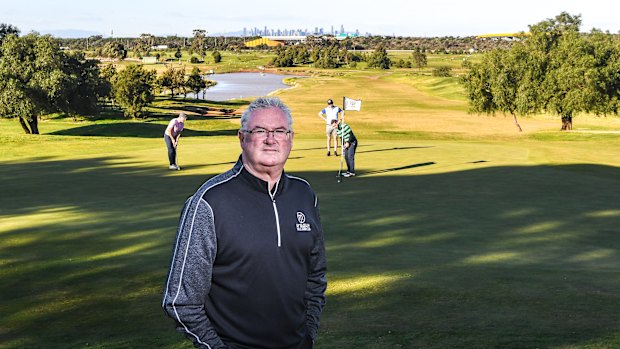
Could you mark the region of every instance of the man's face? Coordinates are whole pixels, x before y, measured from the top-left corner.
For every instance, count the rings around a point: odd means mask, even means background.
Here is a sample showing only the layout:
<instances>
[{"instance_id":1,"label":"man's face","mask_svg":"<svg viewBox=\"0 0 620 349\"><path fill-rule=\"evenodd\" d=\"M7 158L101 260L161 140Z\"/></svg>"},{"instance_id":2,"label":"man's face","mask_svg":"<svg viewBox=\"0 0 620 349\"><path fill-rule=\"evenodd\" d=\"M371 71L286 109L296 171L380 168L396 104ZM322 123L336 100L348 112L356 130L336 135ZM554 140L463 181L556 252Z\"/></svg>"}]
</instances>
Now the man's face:
<instances>
[{"instance_id":1,"label":"man's face","mask_svg":"<svg viewBox=\"0 0 620 349\"><path fill-rule=\"evenodd\" d=\"M244 163L257 171L266 171L274 168L278 171L278 167L283 168L292 148L293 133L291 132L287 138L279 139L273 132L269 132L264 135L260 135L256 133L249 133L240 131L239 136ZM288 131L289 127L286 115L278 108L256 110L246 126L247 131L252 131L258 129L263 129L268 131L281 130Z\"/></svg>"}]
</instances>

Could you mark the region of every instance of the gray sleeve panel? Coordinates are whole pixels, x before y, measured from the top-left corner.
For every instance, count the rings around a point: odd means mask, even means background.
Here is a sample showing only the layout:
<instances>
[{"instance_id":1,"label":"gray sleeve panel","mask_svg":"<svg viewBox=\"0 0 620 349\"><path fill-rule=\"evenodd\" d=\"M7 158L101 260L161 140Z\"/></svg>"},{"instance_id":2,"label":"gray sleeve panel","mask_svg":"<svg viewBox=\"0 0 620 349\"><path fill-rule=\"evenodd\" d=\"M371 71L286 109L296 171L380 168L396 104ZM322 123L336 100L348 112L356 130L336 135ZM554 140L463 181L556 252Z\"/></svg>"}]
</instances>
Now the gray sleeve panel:
<instances>
[{"instance_id":1,"label":"gray sleeve panel","mask_svg":"<svg viewBox=\"0 0 620 349\"><path fill-rule=\"evenodd\" d=\"M226 348L214 329L207 315L204 302L211 288L212 267L217 251L217 240L213 212L209 204L203 199L203 195L211 188L235 177L240 173L243 167L242 163L239 159L231 170L212 178L203 184L186 202L182 213L167 281L164 290L162 306L169 317L175 320L178 331L185 334L198 348L209 349Z\"/></svg>"},{"instance_id":2,"label":"gray sleeve panel","mask_svg":"<svg viewBox=\"0 0 620 349\"><path fill-rule=\"evenodd\" d=\"M217 250L217 241L214 226L214 218L210 205L200 196L194 195L185 205L179 226L167 283L164 292L163 307L166 312L176 323L178 331L183 333L199 348L215 349L225 347L214 329L207 315L204 302L210 290L213 263Z\"/></svg>"},{"instance_id":3,"label":"gray sleeve panel","mask_svg":"<svg viewBox=\"0 0 620 349\"><path fill-rule=\"evenodd\" d=\"M311 254L310 270L308 276L305 295L307 324L310 336L314 340L317 336L320 320L321 313L326 301L325 293L327 286L327 282L326 273L327 267L323 234L322 227L320 227L314 240L314 245ZM320 214L317 200L315 195L315 212L320 221Z\"/></svg>"}]
</instances>

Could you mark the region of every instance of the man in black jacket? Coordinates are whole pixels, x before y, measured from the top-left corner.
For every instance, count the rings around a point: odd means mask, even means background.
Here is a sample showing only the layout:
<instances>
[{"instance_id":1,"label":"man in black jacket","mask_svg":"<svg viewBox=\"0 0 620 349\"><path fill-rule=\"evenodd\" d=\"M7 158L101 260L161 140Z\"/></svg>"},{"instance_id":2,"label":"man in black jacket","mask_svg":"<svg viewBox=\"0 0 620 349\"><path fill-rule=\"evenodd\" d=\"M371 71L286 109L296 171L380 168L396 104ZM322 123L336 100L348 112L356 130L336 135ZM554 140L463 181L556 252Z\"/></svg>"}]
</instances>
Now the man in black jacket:
<instances>
[{"instance_id":1,"label":"man in black jacket","mask_svg":"<svg viewBox=\"0 0 620 349\"><path fill-rule=\"evenodd\" d=\"M293 134L291 112L278 98L257 98L243 114L238 135L242 151L240 158L232 169L208 180L187 200L182 212L171 264L163 295L163 308L176 323L178 331L183 333L199 348L256 349L260 348L303 349L311 348L318 331L320 316L325 303L326 277L326 262L323 236L316 195L305 180L286 174L283 169L292 147Z\"/></svg>"}]
</instances>

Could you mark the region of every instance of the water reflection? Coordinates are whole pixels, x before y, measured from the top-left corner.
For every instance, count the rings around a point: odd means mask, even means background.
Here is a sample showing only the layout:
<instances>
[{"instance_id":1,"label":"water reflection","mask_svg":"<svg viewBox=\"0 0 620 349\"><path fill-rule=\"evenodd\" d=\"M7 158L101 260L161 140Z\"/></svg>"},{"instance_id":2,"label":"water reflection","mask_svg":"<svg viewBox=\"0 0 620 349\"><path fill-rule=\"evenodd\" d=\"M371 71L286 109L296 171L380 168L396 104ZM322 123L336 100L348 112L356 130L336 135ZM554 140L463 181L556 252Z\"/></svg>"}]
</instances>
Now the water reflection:
<instances>
[{"instance_id":1,"label":"water reflection","mask_svg":"<svg viewBox=\"0 0 620 349\"><path fill-rule=\"evenodd\" d=\"M233 99L240 99L267 95L275 90L290 88L291 86L282 83L283 79L297 76L291 75L283 75L264 73L230 73L226 74L214 74L206 76L207 79L217 81L217 85L210 88L206 91L206 95L202 92L198 94L197 98L218 101L225 101ZM188 93L188 97L194 98L196 95L192 93Z\"/></svg>"}]
</instances>

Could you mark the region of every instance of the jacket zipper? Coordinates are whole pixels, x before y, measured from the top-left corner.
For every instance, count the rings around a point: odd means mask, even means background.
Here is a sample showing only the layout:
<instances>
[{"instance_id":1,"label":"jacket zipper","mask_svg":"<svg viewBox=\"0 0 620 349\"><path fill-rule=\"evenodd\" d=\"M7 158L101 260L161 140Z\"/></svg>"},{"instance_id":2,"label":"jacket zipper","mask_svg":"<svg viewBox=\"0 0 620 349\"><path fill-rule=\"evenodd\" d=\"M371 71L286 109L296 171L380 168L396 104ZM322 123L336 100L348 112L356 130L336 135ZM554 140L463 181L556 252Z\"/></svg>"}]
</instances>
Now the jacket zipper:
<instances>
[{"instance_id":1,"label":"jacket zipper","mask_svg":"<svg viewBox=\"0 0 620 349\"><path fill-rule=\"evenodd\" d=\"M275 194L272 194L271 190L269 190L269 182L268 184L268 192L271 198L275 216L277 231L277 246L281 248L281 234L279 221L279 217L275 199ZM276 187L273 193L277 192L277 188L280 181L276 182Z\"/></svg>"}]
</instances>

